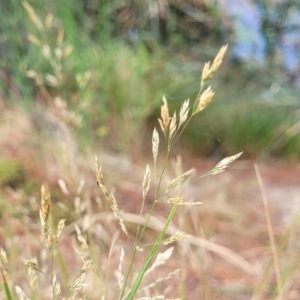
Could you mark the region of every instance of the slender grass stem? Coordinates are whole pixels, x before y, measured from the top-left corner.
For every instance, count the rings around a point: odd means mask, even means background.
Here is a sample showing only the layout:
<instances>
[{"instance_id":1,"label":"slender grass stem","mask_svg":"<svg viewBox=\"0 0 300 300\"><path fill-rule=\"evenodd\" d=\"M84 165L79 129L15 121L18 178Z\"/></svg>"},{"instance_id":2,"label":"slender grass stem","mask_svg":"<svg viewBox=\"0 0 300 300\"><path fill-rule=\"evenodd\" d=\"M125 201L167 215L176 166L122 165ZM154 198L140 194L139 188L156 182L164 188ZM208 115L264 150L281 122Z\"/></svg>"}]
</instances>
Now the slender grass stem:
<instances>
[{"instance_id":1,"label":"slender grass stem","mask_svg":"<svg viewBox=\"0 0 300 300\"><path fill-rule=\"evenodd\" d=\"M178 206L174 205L166 221L165 225L163 229L160 233L148 256L133 285L131 289L127 298L127 300L132 300L136 293L144 276L144 275L148 268L151 261L156 253L158 248L171 221L176 211L177 207Z\"/></svg>"}]
</instances>

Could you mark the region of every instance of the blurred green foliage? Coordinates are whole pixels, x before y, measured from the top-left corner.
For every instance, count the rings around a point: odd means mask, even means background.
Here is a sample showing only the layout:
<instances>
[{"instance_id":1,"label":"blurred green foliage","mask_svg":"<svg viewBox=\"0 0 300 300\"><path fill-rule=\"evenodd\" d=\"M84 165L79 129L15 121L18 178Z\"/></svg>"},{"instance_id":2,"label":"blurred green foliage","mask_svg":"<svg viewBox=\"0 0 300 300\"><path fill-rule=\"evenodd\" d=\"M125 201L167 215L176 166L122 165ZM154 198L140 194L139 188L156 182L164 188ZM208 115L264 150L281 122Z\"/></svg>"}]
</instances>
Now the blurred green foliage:
<instances>
[{"instance_id":1,"label":"blurred green foliage","mask_svg":"<svg viewBox=\"0 0 300 300\"><path fill-rule=\"evenodd\" d=\"M144 133L148 120L158 115L162 96L166 94L172 109L180 105L180 101L196 94L203 63L212 59L224 42L220 14L213 2L205 1L168 1L164 2L132 0L128 1L58 1L44 2L33 0L28 2L42 24L42 30L32 19L19 0L1 1L1 9L6 17L0 19L1 36L0 41L0 63L1 71L0 92L4 99L21 100L34 107L34 99L49 105L60 99L68 110L76 115L76 130L82 147L99 140L115 150L128 151L137 144L137 136ZM209 155L219 150L221 156L243 149L251 156L265 154L299 156L299 136L297 132L291 136L287 132L297 121L295 110L297 106L296 95L283 75L277 70L258 70L253 66L228 63L222 67L223 73L212 83L217 95L212 106L203 112L202 117L195 121L185 136L192 148L199 153ZM280 88L280 92L273 93L275 82ZM39 41L34 44L32 36Z\"/></svg>"}]
</instances>

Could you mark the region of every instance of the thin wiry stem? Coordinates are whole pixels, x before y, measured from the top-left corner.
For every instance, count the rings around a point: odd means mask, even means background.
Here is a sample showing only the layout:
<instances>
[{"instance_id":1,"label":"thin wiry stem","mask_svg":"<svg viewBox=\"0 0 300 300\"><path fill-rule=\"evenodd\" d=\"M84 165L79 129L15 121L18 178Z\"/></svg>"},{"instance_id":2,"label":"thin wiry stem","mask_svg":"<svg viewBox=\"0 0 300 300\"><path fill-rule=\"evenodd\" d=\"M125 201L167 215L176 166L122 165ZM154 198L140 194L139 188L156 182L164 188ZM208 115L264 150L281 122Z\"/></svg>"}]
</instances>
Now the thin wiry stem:
<instances>
[{"instance_id":1,"label":"thin wiry stem","mask_svg":"<svg viewBox=\"0 0 300 300\"><path fill-rule=\"evenodd\" d=\"M254 164L254 166L258 182L261 190L265 213L267 224L272 253L274 263L274 267L276 276L278 293L278 298L279 300L283 299L282 290L282 278L281 278L279 262L277 251L272 224L270 216L270 210L265 190L262 180L259 168L257 164Z\"/></svg>"},{"instance_id":2,"label":"thin wiry stem","mask_svg":"<svg viewBox=\"0 0 300 300\"><path fill-rule=\"evenodd\" d=\"M140 284L143 278L145 273L148 269L149 265L157 251L158 247L160 244L168 227L168 226L173 218L176 211L177 207L178 206L174 205L167 219L163 229L160 233L148 256L133 285L128 295L127 300L132 300L135 295Z\"/></svg>"}]
</instances>

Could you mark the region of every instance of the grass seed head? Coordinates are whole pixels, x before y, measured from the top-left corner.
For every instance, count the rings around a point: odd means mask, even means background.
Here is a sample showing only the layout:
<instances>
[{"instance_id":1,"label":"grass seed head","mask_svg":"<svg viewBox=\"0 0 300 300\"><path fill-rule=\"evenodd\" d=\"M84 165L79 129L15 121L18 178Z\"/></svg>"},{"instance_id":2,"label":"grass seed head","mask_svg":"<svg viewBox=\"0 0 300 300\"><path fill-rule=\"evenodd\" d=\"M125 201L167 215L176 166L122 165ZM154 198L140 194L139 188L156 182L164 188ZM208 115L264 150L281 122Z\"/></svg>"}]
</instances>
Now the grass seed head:
<instances>
[{"instance_id":1,"label":"grass seed head","mask_svg":"<svg viewBox=\"0 0 300 300\"><path fill-rule=\"evenodd\" d=\"M152 150L154 162L156 162L157 157L158 153L159 143L159 136L158 132L156 128L155 127L153 132L152 139Z\"/></svg>"},{"instance_id":2,"label":"grass seed head","mask_svg":"<svg viewBox=\"0 0 300 300\"><path fill-rule=\"evenodd\" d=\"M190 176L194 170L195 169L192 169L188 171L172 180L169 184L166 191L166 194L170 191L174 189L177 186L185 179L189 177L190 177Z\"/></svg>"},{"instance_id":3,"label":"grass seed head","mask_svg":"<svg viewBox=\"0 0 300 300\"><path fill-rule=\"evenodd\" d=\"M182 127L181 126L187 119L189 111L189 99L188 99L184 101L181 107L179 115L179 123L178 128Z\"/></svg>"},{"instance_id":4,"label":"grass seed head","mask_svg":"<svg viewBox=\"0 0 300 300\"><path fill-rule=\"evenodd\" d=\"M30 269L34 271L39 271L38 267L37 266L36 262L25 259L23 259L23 263Z\"/></svg>"},{"instance_id":5,"label":"grass seed head","mask_svg":"<svg viewBox=\"0 0 300 300\"><path fill-rule=\"evenodd\" d=\"M222 173L229 165L230 164L241 156L243 152L241 152L233 156L228 157L222 160L215 166L213 170L208 173L208 175L213 175Z\"/></svg>"},{"instance_id":6,"label":"grass seed head","mask_svg":"<svg viewBox=\"0 0 300 300\"><path fill-rule=\"evenodd\" d=\"M195 114L205 109L207 105L211 102L212 99L215 94L211 88L211 86L209 86L202 94L200 97L198 105L194 113Z\"/></svg>"},{"instance_id":7,"label":"grass seed head","mask_svg":"<svg viewBox=\"0 0 300 300\"><path fill-rule=\"evenodd\" d=\"M173 116L170 123L170 133L169 140L170 138L171 140L174 135L176 131L176 113L174 112Z\"/></svg>"},{"instance_id":8,"label":"grass seed head","mask_svg":"<svg viewBox=\"0 0 300 300\"><path fill-rule=\"evenodd\" d=\"M179 232L172 235L172 236L167 239L163 240L162 243L163 245L167 245L174 242L178 241L182 239L185 239L188 235L186 233L182 232Z\"/></svg>"},{"instance_id":9,"label":"grass seed head","mask_svg":"<svg viewBox=\"0 0 300 300\"><path fill-rule=\"evenodd\" d=\"M164 134L166 135L170 121L169 111L168 106L167 100L165 96L163 96L163 105L161 107L161 119L158 119L159 123Z\"/></svg>"},{"instance_id":10,"label":"grass seed head","mask_svg":"<svg viewBox=\"0 0 300 300\"><path fill-rule=\"evenodd\" d=\"M143 184L143 198L144 200L146 196L150 187L150 169L149 165L147 165L144 177Z\"/></svg>"},{"instance_id":11,"label":"grass seed head","mask_svg":"<svg viewBox=\"0 0 300 300\"><path fill-rule=\"evenodd\" d=\"M214 60L211 66L210 62L205 63L204 67L203 68L202 73L201 86L202 86L210 79L220 66L222 64L223 60L224 57L227 50L228 45L223 45L225 46L222 46Z\"/></svg>"},{"instance_id":12,"label":"grass seed head","mask_svg":"<svg viewBox=\"0 0 300 300\"><path fill-rule=\"evenodd\" d=\"M48 235L50 231L49 223L49 219L51 204L51 199L50 194L46 187L43 185L42 184L41 191L41 202L40 213L40 217L42 228L42 232L45 237L48 237Z\"/></svg>"}]
</instances>

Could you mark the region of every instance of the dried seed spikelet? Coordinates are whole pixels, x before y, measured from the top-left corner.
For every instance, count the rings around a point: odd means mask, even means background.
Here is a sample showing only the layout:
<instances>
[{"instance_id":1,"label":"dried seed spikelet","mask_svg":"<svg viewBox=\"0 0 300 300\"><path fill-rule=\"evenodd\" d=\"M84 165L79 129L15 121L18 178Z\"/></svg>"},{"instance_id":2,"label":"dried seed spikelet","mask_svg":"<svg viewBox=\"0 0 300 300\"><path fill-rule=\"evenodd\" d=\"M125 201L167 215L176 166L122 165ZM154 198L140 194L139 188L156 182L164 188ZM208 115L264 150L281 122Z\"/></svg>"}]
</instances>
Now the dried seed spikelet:
<instances>
[{"instance_id":1,"label":"dried seed spikelet","mask_svg":"<svg viewBox=\"0 0 300 300\"><path fill-rule=\"evenodd\" d=\"M62 54L63 57L65 58L69 56L73 50L73 46L71 45L70 45L66 47Z\"/></svg>"},{"instance_id":2,"label":"dried seed spikelet","mask_svg":"<svg viewBox=\"0 0 300 300\"><path fill-rule=\"evenodd\" d=\"M218 68L219 68L223 61L223 59L227 50L228 45L223 45L225 46L222 46L219 52L215 58L212 64L211 70L213 74Z\"/></svg>"},{"instance_id":3,"label":"dried seed spikelet","mask_svg":"<svg viewBox=\"0 0 300 300\"><path fill-rule=\"evenodd\" d=\"M176 130L176 113L174 112L173 116L170 123L170 134L169 139L173 139L172 138Z\"/></svg>"},{"instance_id":4,"label":"dried seed spikelet","mask_svg":"<svg viewBox=\"0 0 300 300\"><path fill-rule=\"evenodd\" d=\"M57 241L56 236L53 236L55 235L51 232L50 232L47 237L47 240L49 249L53 249L54 246Z\"/></svg>"},{"instance_id":5,"label":"dried seed spikelet","mask_svg":"<svg viewBox=\"0 0 300 300\"><path fill-rule=\"evenodd\" d=\"M117 278L118 278L119 289L121 290L121 289L123 285L124 280L124 276L122 270L123 262L125 253L124 248L121 248L120 259L119 258L118 274Z\"/></svg>"},{"instance_id":6,"label":"dried seed spikelet","mask_svg":"<svg viewBox=\"0 0 300 300\"><path fill-rule=\"evenodd\" d=\"M163 277L159 277L156 281L149 284L142 288L141 291L147 291L152 288L156 286L158 284L162 282L166 281L171 278L175 275L181 270L179 269L177 269L171 272L167 273L167 275ZM183 298L177 298L167 299L163 296L162 295L159 299L157 296L153 298L141 298L138 300L183 300Z\"/></svg>"},{"instance_id":7,"label":"dried seed spikelet","mask_svg":"<svg viewBox=\"0 0 300 300\"><path fill-rule=\"evenodd\" d=\"M61 287L59 282L57 280L56 276L54 275L52 279L51 289L53 297L54 297L55 300L59 294L60 296L61 291Z\"/></svg>"},{"instance_id":8,"label":"dried seed spikelet","mask_svg":"<svg viewBox=\"0 0 300 300\"><path fill-rule=\"evenodd\" d=\"M202 73L202 75L201 86L202 86L210 79L220 66L221 65L225 54L227 49L227 45L223 46L222 46L219 52L215 58L212 64L212 66L210 66L210 62L205 63Z\"/></svg>"},{"instance_id":9,"label":"dried seed spikelet","mask_svg":"<svg viewBox=\"0 0 300 300\"><path fill-rule=\"evenodd\" d=\"M27 39L35 45L40 48L43 46L42 42L35 36L31 34L28 34Z\"/></svg>"},{"instance_id":10,"label":"dried seed spikelet","mask_svg":"<svg viewBox=\"0 0 300 300\"><path fill-rule=\"evenodd\" d=\"M143 186L143 198L144 200L146 196L150 187L150 169L149 165L147 165L146 170L144 175Z\"/></svg>"},{"instance_id":11,"label":"dried seed spikelet","mask_svg":"<svg viewBox=\"0 0 300 300\"><path fill-rule=\"evenodd\" d=\"M58 224L57 228L56 241L58 242L60 236L65 226L65 223L66 219L61 219Z\"/></svg>"},{"instance_id":12,"label":"dried seed spikelet","mask_svg":"<svg viewBox=\"0 0 300 300\"><path fill-rule=\"evenodd\" d=\"M189 99L188 99L184 101L181 107L179 115L179 123L178 128L180 128L183 123L187 120L189 109Z\"/></svg>"},{"instance_id":13,"label":"dried seed spikelet","mask_svg":"<svg viewBox=\"0 0 300 300\"><path fill-rule=\"evenodd\" d=\"M111 204L111 208L118 220L122 230L129 238L129 234L125 225L119 209L118 204L113 194L110 195Z\"/></svg>"},{"instance_id":14,"label":"dried seed spikelet","mask_svg":"<svg viewBox=\"0 0 300 300\"><path fill-rule=\"evenodd\" d=\"M51 50L49 46L47 45L43 45L42 49L41 47L41 52L43 56L47 59L51 59Z\"/></svg>"},{"instance_id":15,"label":"dried seed spikelet","mask_svg":"<svg viewBox=\"0 0 300 300\"><path fill-rule=\"evenodd\" d=\"M146 276L148 274L157 268L158 266L163 265L164 265L169 258L170 258L173 253L174 249L174 247L170 247L172 248L169 248L165 251L161 253L158 253L158 254L155 260L151 266L145 273Z\"/></svg>"},{"instance_id":16,"label":"dried seed spikelet","mask_svg":"<svg viewBox=\"0 0 300 300\"><path fill-rule=\"evenodd\" d=\"M45 237L47 237L50 231L49 223L49 219L51 204L51 199L50 194L43 184L41 188L41 201L40 216L42 227L42 232Z\"/></svg>"},{"instance_id":17,"label":"dried seed spikelet","mask_svg":"<svg viewBox=\"0 0 300 300\"><path fill-rule=\"evenodd\" d=\"M177 186L185 179L191 175L194 170L195 169L192 169L179 176L171 181L167 188L166 192L165 192L166 194Z\"/></svg>"},{"instance_id":18,"label":"dried seed spikelet","mask_svg":"<svg viewBox=\"0 0 300 300\"><path fill-rule=\"evenodd\" d=\"M152 139L152 150L154 162L156 162L157 157L158 153L159 143L159 136L158 132L156 128L154 128Z\"/></svg>"},{"instance_id":19,"label":"dried seed spikelet","mask_svg":"<svg viewBox=\"0 0 300 300\"><path fill-rule=\"evenodd\" d=\"M77 237L79 241L84 249L88 249L88 246L86 241L81 232L81 231L77 225L75 225L75 229L77 234Z\"/></svg>"},{"instance_id":20,"label":"dried seed spikelet","mask_svg":"<svg viewBox=\"0 0 300 300\"><path fill-rule=\"evenodd\" d=\"M34 9L29 5L27 1L23 1L22 4L26 10L29 16L29 17L34 24L36 25L39 30L43 30L43 26L41 21L40 19L35 13Z\"/></svg>"},{"instance_id":21,"label":"dried seed spikelet","mask_svg":"<svg viewBox=\"0 0 300 300\"><path fill-rule=\"evenodd\" d=\"M1 264L7 264L8 262L8 260L7 255L5 251L1 246L0 251L0 256Z\"/></svg>"},{"instance_id":22,"label":"dried seed spikelet","mask_svg":"<svg viewBox=\"0 0 300 300\"><path fill-rule=\"evenodd\" d=\"M211 73L210 62L209 62L205 63L205 64L202 71L202 77L201 86L205 85L204 84L212 75Z\"/></svg>"},{"instance_id":23,"label":"dried seed spikelet","mask_svg":"<svg viewBox=\"0 0 300 300\"><path fill-rule=\"evenodd\" d=\"M228 166L230 164L242 155L243 152L241 152L233 156L228 157L222 160L216 165L214 169L210 171L207 175L213 175L222 173Z\"/></svg>"},{"instance_id":24,"label":"dried seed spikelet","mask_svg":"<svg viewBox=\"0 0 300 300\"><path fill-rule=\"evenodd\" d=\"M182 197L178 196L180 197L175 197L167 199L167 203L169 203L175 205L186 205L190 206L195 205L204 204L201 202L184 202Z\"/></svg>"},{"instance_id":25,"label":"dried seed spikelet","mask_svg":"<svg viewBox=\"0 0 300 300\"><path fill-rule=\"evenodd\" d=\"M95 154L95 159L96 173L96 177L97 183L100 187L100 188L104 194L107 200L109 201L109 194L107 188L105 187L103 175L101 169L99 165L99 162L97 157Z\"/></svg>"},{"instance_id":26,"label":"dried seed spikelet","mask_svg":"<svg viewBox=\"0 0 300 300\"><path fill-rule=\"evenodd\" d=\"M211 88L211 86L209 86L202 94L200 97L198 105L194 113L192 114L196 114L206 108L206 107L211 101L214 95L215 94Z\"/></svg>"},{"instance_id":27,"label":"dried seed spikelet","mask_svg":"<svg viewBox=\"0 0 300 300\"><path fill-rule=\"evenodd\" d=\"M36 263L34 261L26 260L28 259L23 259L23 263L30 269L35 271L39 271L39 270Z\"/></svg>"},{"instance_id":28,"label":"dried seed spikelet","mask_svg":"<svg viewBox=\"0 0 300 300\"><path fill-rule=\"evenodd\" d=\"M48 13L45 19L45 25L46 29L50 29L51 28L54 15L52 13Z\"/></svg>"},{"instance_id":29,"label":"dried seed spikelet","mask_svg":"<svg viewBox=\"0 0 300 300\"><path fill-rule=\"evenodd\" d=\"M163 98L163 103L164 103L161 107L161 119L158 119L159 123L164 134L166 135L169 123L170 123L170 119L168 105L167 100L164 95Z\"/></svg>"},{"instance_id":30,"label":"dried seed spikelet","mask_svg":"<svg viewBox=\"0 0 300 300\"><path fill-rule=\"evenodd\" d=\"M187 237L188 236L187 234L182 232L179 232L172 235L172 236L167 239L163 240L162 243L163 245L167 245L174 242L178 241Z\"/></svg>"},{"instance_id":31,"label":"dried seed spikelet","mask_svg":"<svg viewBox=\"0 0 300 300\"><path fill-rule=\"evenodd\" d=\"M64 38L64 30L62 29L61 28L58 32L56 40L56 44L57 46L61 46Z\"/></svg>"},{"instance_id":32,"label":"dried seed spikelet","mask_svg":"<svg viewBox=\"0 0 300 300\"><path fill-rule=\"evenodd\" d=\"M72 285L69 289L70 290L71 290L73 295L79 290L85 287L87 285L83 283L85 276L85 275L87 271L90 267L93 261L94 260L90 259L85 262L83 267L81 269L78 275L74 281Z\"/></svg>"}]
</instances>

